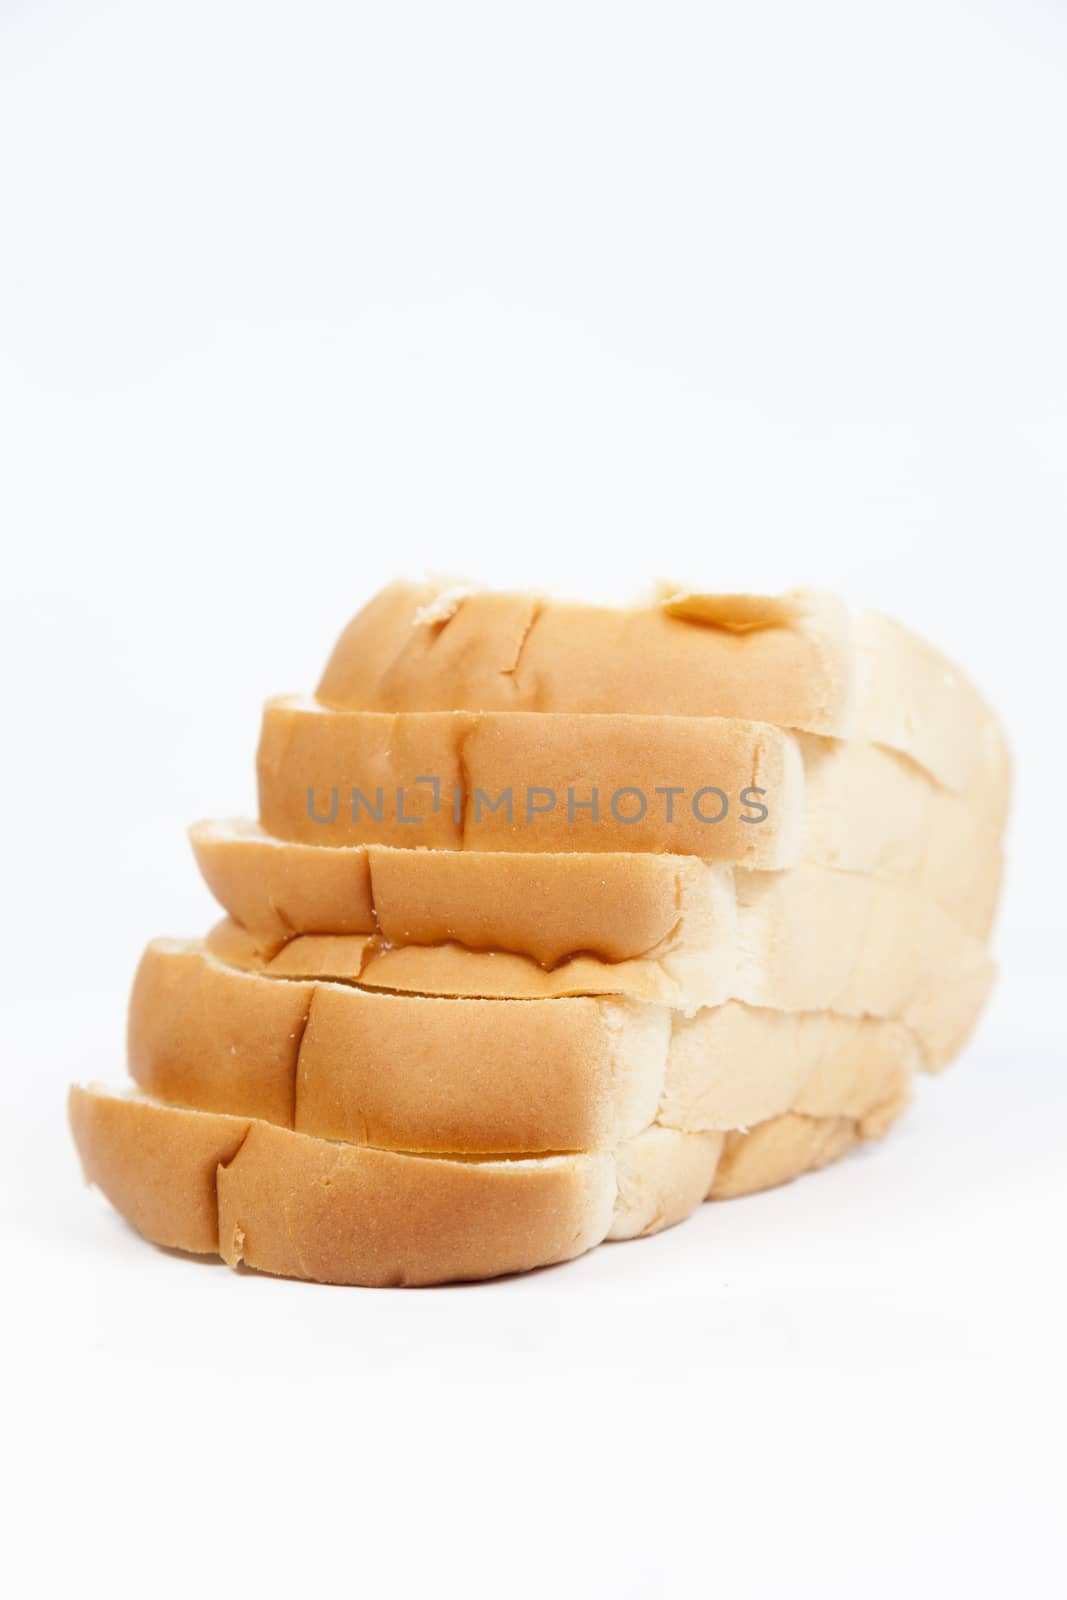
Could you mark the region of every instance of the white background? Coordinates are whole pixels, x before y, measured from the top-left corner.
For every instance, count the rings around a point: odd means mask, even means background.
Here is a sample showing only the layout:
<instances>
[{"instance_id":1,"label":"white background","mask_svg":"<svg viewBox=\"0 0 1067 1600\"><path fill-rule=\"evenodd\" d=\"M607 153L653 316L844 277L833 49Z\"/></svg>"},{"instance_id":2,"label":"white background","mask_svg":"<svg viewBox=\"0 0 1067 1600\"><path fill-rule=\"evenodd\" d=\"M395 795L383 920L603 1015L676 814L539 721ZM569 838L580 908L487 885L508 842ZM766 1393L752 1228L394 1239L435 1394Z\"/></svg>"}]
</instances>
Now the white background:
<instances>
[{"instance_id":1,"label":"white background","mask_svg":"<svg viewBox=\"0 0 1067 1600\"><path fill-rule=\"evenodd\" d=\"M0 1551L20 1594L406 1593L840 1595L1060 1593L1064 1186L1063 555L1067 506L1067 6L1043 3L587 4L86 4L0 0L0 524L4 540L4 1187L6 1440L13 1469L13 1529ZM662 575L725 589L823 585L892 613L938 642L971 672L1005 718L1018 764L1008 889L996 942L1004 977L973 1045L884 1146L779 1192L703 1212L674 1232L501 1285L408 1293L325 1289L230 1273L143 1246L80 1181L63 1118L68 1079L122 1079L125 991L148 936L201 932L214 915L183 838L193 818L251 811L258 707L267 693L310 689L344 620L388 576L429 570L620 598Z\"/></svg>"}]
</instances>

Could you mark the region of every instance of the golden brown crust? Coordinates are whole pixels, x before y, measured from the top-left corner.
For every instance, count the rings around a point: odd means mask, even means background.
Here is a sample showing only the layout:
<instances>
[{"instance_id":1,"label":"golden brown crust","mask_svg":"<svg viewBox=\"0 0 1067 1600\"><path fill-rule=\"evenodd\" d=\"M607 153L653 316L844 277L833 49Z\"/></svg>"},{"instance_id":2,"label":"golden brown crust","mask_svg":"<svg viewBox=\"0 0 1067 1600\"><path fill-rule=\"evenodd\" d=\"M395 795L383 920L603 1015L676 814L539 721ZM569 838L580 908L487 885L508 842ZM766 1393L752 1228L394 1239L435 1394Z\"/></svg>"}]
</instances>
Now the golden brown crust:
<instances>
[{"instance_id":1,"label":"golden brown crust","mask_svg":"<svg viewBox=\"0 0 1067 1600\"><path fill-rule=\"evenodd\" d=\"M1009 761L997 721L952 664L897 625L820 595L717 596L675 589L637 612L562 605L534 597L393 585L355 620L333 654L317 700L282 699L267 705L259 751L261 827L193 830L204 878L233 916L203 944L159 941L144 955L128 1023L131 1071L153 1098L73 1090L69 1116L86 1175L147 1238L288 1276L376 1285L484 1278L570 1258L607 1237L633 1238L674 1224L700 1203L779 1184L885 1132L905 1105L915 1065L941 1066L963 1043L992 980L985 944L997 897Z\"/></svg>"},{"instance_id":2,"label":"golden brown crust","mask_svg":"<svg viewBox=\"0 0 1067 1600\"><path fill-rule=\"evenodd\" d=\"M733 999L776 1010L899 1018L915 1032L930 1067L942 1067L961 1046L978 1016L995 972L985 946L922 895L856 874L800 866L787 873L752 873L721 867L705 869L705 895L694 894L668 940L644 959L610 963L577 952L547 971L532 958L507 950L469 950L458 944L394 946L373 936L298 935L264 958L252 939L228 920L208 934L207 949L232 966L275 976L355 982L364 987L427 995L529 1000L612 993L688 1011ZM428 919L422 930L437 931Z\"/></svg>"},{"instance_id":3,"label":"golden brown crust","mask_svg":"<svg viewBox=\"0 0 1067 1600\"><path fill-rule=\"evenodd\" d=\"M919 1060L912 1034L896 1023L823 1014L787 1014L731 1003L683 1016L660 1007L618 1003L607 998L548 1001L447 1000L367 992L334 983L294 983L235 971L207 955L200 944L160 941L147 949L135 982L130 1031L130 1073L144 1091L171 1103L263 1119L305 1133L392 1149L487 1154L613 1148L654 1120L684 1132L706 1132L741 1127L791 1109L818 1115L863 1112L897 1074L910 1075ZM279 1028L272 1037L265 1019L274 1014Z\"/></svg>"},{"instance_id":4,"label":"golden brown crust","mask_svg":"<svg viewBox=\"0 0 1067 1600\"><path fill-rule=\"evenodd\" d=\"M156 1242L193 1251L217 1250L227 1261L290 1277L373 1286L486 1278L570 1259L601 1240L610 1226L615 1196L614 1160L609 1154L584 1154L518 1161L477 1162L396 1154L316 1139L258 1122L74 1088L70 1097L71 1124L87 1177L138 1230Z\"/></svg>"},{"instance_id":5,"label":"golden brown crust","mask_svg":"<svg viewBox=\"0 0 1067 1600\"><path fill-rule=\"evenodd\" d=\"M328 1142L256 1123L235 1159L218 1173L220 1253L226 1261L290 1277L368 1286L409 1285L488 1278L572 1259L600 1241L609 1226L615 1199L614 1163L608 1154L586 1154L507 1162L470 1162L413 1156Z\"/></svg>"},{"instance_id":6,"label":"golden brown crust","mask_svg":"<svg viewBox=\"0 0 1067 1600\"><path fill-rule=\"evenodd\" d=\"M217 1253L219 1245L216 1176L218 1168L234 1158L248 1132L249 1119L203 1113L157 1115L145 1110L140 1100L74 1086L67 1097L70 1124L86 1180L103 1191L117 1211L143 1235L158 1244L197 1253Z\"/></svg>"},{"instance_id":7,"label":"golden brown crust","mask_svg":"<svg viewBox=\"0 0 1067 1600\"><path fill-rule=\"evenodd\" d=\"M719 719L444 712L392 715L327 710L315 701L288 696L266 703L257 758L261 823L274 836L319 845L371 843L440 849L475 848L488 851L667 852L769 867L789 866L797 857L803 809L803 768L795 740L768 725Z\"/></svg>"},{"instance_id":8,"label":"golden brown crust","mask_svg":"<svg viewBox=\"0 0 1067 1600\"><path fill-rule=\"evenodd\" d=\"M378 935L390 946L458 944L470 950L490 950L527 956L549 970L581 952L610 963L659 957L706 926L715 909L712 865L689 857L655 854L499 852L405 849L380 846L316 846L277 839L249 821L202 821L190 829L191 844L205 880L222 907L252 938L258 952L272 956L293 936ZM1002 858L996 834L959 801L924 784L930 803L909 809L898 785L887 796L892 815L912 825L910 849L894 841L887 827L882 856L870 853L858 868L929 896L978 939L988 936L999 891ZM850 869L856 860L855 833L842 843L843 827L831 828L820 775L806 785L817 803L808 815L806 861ZM854 807L872 793L884 794L879 772L856 762ZM807 756L806 767L815 771L817 758Z\"/></svg>"},{"instance_id":9,"label":"golden brown crust","mask_svg":"<svg viewBox=\"0 0 1067 1600\"><path fill-rule=\"evenodd\" d=\"M828 733L840 732L848 716L847 617L842 604L831 597L801 596L756 630L744 596L734 600L743 628L732 628L721 603L718 616L697 615L677 597L675 603L630 610L563 603L524 594L457 592L442 606L440 586L394 583L373 599L349 624L332 654L319 685L318 697L336 707L383 711L420 710L569 711L743 717ZM838 650L828 650L826 642L840 639ZM747 702L759 711L735 710Z\"/></svg>"},{"instance_id":10,"label":"golden brown crust","mask_svg":"<svg viewBox=\"0 0 1067 1600\"><path fill-rule=\"evenodd\" d=\"M261 815L268 836L320 847L387 844L408 855L475 851L488 861L496 853L595 854L671 853L765 871L804 862L889 878L927 893L980 937L989 932L999 884L1000 836L983 809L983 790L962 798L937 787L915 765L877 746L778 733L752 734L762 725L698 719L441 713L397 715L326 712L312 702L292 698L267 704L259 753ZM261 848L259 865L278 873ZM645 807L637 823L618 820ZM596 787L598 815L587 809ZM393 879L401 879L405 868L394 861ZM316 859L317 882L328 870ZM338 870L354 870L348 856Z\"/></svg>"},{"instance_id":11,"label":"golden brown crust","mask_svg":"<svg viewBox=\"0 0 1067 1600\"><path fill-rule=\"evenodd\" d=\"M777 597L723 596L664 586L657 604L627 610L560 602L526 594L448 591L439 585L394 583L374 598L348 625L331 656L316 693L324 703L338 708L380 711L478 710L640 714L751 719L824 735L870 739L908 755L953 789L984 788L1001 821L1007 798L1007 753L996 720L974 688L944 656L897 624L867 612L851 615L834 596L802 592Z\"/></svg>"},{"instance_id":12,"label":"golden brown crust","mask_svg":"<svg viewBox=\"0 0 1067 1600\"><path fill-rule=\"evenodd\" d=\"M433 944L452 939L472 949L513 949L549 967L579 949L611 962L647 954L669 938L680 917L700 909L707 894L705 864L689 857L645 854L552 854L408 849L378 846L313 846L274 838L253 822L203 821L190 829L190 840L202 875L221 906L253 937L259 950L275 948L294 935L380 934L388 942Z\"/></svg>"},{"instance_id":13,"label":"golden brown crust","mask_svg":"<svg viewBox=\"0 0 1067 1600\"><path fill-rule=\"evenodd\" d=\"M203 956L199 941L155 940L146 949L134 977L128 1016L127 1045L130 1074L145 1090L162 1099L205 1110L252 1115L291 1126L295 1091L294 1066L308 1019L314 985L284 982L254 985L236 981L240 975Z\"/></svg>"},{"instance_id":14,"label":"golden brown crust","mask_svg":"<svg viewBox=\"0 0 1067 1600\"><path fill-rule=\"evenodd\" d=\"M135 980L130 1010L129 1063L133 1079L152 1096L189 1107L249 1116L324 1137L401 1150L483 1153L523 1153L612 1147L653 1120L661 1093L670 1033L666 1011L608 998L502 1004L493 1000L443 999L370 992L338 984L292 982L246 974L210 958L199 942L156 941L146 949Z\"/></svg>"},{"instance_id":15,"label":"golden brown crust","mask_svg":"<svg viewBox=\"0 0 1067 1600\"><path fill-rule=\"evenodd\" d=\"M465 1160L392 1153L310 1137L262 1122L163 1104L154 1100L74 1087L69 1102L71 1126L86 1177L145 1238L177 1249L220 1253L227 1262L300 1279L372 1286L419 1284L487 1278L571 1259L607 1237L632 1238L678 1223L707 1195L716 1198L774 1184L836 1158L862 1137L879 1136L900 1107L897 1101L874 1122L860 1118L833 1118L825 1126L809 1118L785 1117L738 1138L717 1136L648 1128L617 1151L514 1160Z\"/></svg>"},{"instance_id":16,"label":"golden brown crust","mask_svg":"<svg viewBox=\"0 0 1067 1600\"><path fill-rule=\"evenodd\" d=\"M365 847L331 849L273 839L254 823L237 819L224 822L206 821L195 824L188 833L204 881L221 906L264 944L281 941L295 933L359 934L377 931L369 856Z\"/></svg>"},{"instance_id":17,"label":"golden brown crust","mask_svg":"<svg viewBox=\"0 0 1067 1600\"><path fill-rule=\"evenodd\" d=\"M473 950L503 950L528 955L548 969L579 951L610 963L645 956L672 945L681 920L700 922L709 915L709 874L703 863L686 856L638 854L540 854L464 851L416 852L371 846L368 852L378 932L390 945L459 943Z\"/></svg>"}]
</instances>

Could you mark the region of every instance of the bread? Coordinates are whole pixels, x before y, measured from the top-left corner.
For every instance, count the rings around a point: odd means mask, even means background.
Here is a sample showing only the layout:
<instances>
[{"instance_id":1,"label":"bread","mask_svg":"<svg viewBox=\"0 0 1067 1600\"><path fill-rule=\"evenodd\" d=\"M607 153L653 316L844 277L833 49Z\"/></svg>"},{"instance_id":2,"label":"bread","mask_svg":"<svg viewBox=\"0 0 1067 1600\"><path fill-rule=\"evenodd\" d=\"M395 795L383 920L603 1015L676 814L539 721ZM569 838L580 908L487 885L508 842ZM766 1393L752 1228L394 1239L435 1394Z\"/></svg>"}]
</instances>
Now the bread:
<instances>
[{"instance_id":1,"label":"bread","mask_svg":"<svg viewBox=\"0 0 1067 1600\"><path fill-rule=\"evenodd\" d=\"M749 1194L823 1165L886 1131L906 1104L916 1070L943 1066L967 1038L994 975L986 946L998 895L1009 768L999 728L976 692L941 656L894 624L817 595L720 596L676 589L631 613L427 585L393 585L353 621L334 652L316 697L269 701L258 746L259 822L198 824L191 836L202 874L228 916L202 940L156 940L143 955L131 997L128 1043L134 1093L73 1089L69 1117L86 1175L148 1239L285 1276L373 1286L488 1278L569 1259L606 1239L633 1239L679 1222L703 1200Z\"/></svg>"},{"instance_id":2,"label":"bread","mask_svg":"<svg viewBox=\"0 0 1067 1600\"><path fill-rule=\"evenodd\" d=\"M550 968L580 950L612 962L644 957L663 947L679 921L705 915L711 889L710 864L693 857L666 854L403 849L377 845L318 845L275 838L253 822L203 821L189 830L200 871L219 904L250 934L259 950L276 949L293 934L379 934L391 944L457 942L473 949L511 949ZM858 862L857 869L913 888L937 902L970 934L986 939L994 916L1002 868L999 840L993 829L954 797L919 779L911 836L901 847L861 855L855 831L842 819L856 809L842 806L835 832L817 780L808 779L817 801L806 822L804 860L819 866ZM855 804L881 789L875 771ZM901 813L901 789L892 787L898 818Z\"/></svg>"},{"instance_id":3,"label":"bread","mask_svg":"<svg viewBox=\"0 0 1067 1600\"><path fill-rule=\"evenodd\" d=\"M668 850L770 867L788 865L798 857L804 773L796 740L766 725L711 719L550 716L535 714L411 713L398 716L328 711L311 699L285 696L266 703L257 759L260 821L275 836L319 844L377 843L454 849L470 841L487 850Z\"/></svg>"},{"instance_id":4,"label":"bread","mask_svg":"<svg viewBox=\"0 0 1067 1600\"><path fill-rule=\"evenodd\" d=\"M780 1013L731 1003L686 1017L661 1007L607 997L522 1001L439 998L374 992L336 983L293 982L243 973L212 958L199 942L156 941L146 950L134 982L129 1019L129 1071L142 1090L163 1101L259 1118L314 1135L392 1149L485 1155L614 1148L655 1120L689 1133L733 1130L790 1110L818 1116L865 1110L874 1089L913 1073L919 1058L912 1033L899 1023L818 1013Z\"/></svg>"},{"instance_id":5,"label":"bread","mask_svg":"<svg viewBox=\"0 0 1067 1600\"><path fill-rule=\"evenodd\" d=\"M843 1116L819 1118L787 1114L750 1131L726 1136L709 1199L731 1199L777 1186L805 1172L814 1171L843 1157L865 1138L863 1120Z\"/></svg>"},{"instance_id":6,"label":"bread","mask_svg":"<svg viewBox=\"0 0 1067 1600\"><path fill-rule=\"evenodd\" d=\"M226 1261L292 1277L367 1285L412 1284L489 1277L568 1259L603 1239L611 1224L615 1199L614 1159L608 1153L567 1155L520 1161L442 1160L335 1143L250 1120L75 1088L70 1097L71 1124L86 1176L141 1233L158 1244L200 1253L218 1252Z\"/></svg>"},{"instance_id":7,"label":"bread","mask_svg":"<svg viewBox=\"0 0 1067 1600\"><path fill-rule=\"evenodd\" d=\"M144 954L131 995L128 1042L131 1075L144 1089L161 1099L222 1111L244 1113L311 1133L394 1149L484 1153L556 1151L613 1147L654 1120L661 1092L671 1024L666 1010L606 998L518 1003L422 998L372 993L337 984L293 983L243 974L210 958L198 942L156 941Z\"/></svg>"},{"instance_id":8,"label":"bread","mask_svg":"<svg viewBox=\"0 0 1067 1600\"><path fill-rule=\"evenodd\" d=\"M656 1122L681 1131L724 1131L730 1149L736 1136L790 1113L814 1121L867 1119L876 1105L903 1104L920 1061L913 1036L899 1023L868 1018L849 1018L826 1012L793 1013L775 1012L731 1002L687 1018L673 1015L671 1045Z\"/></svg>"},{"instance_id":9,"label":"bread","mask_svg":"<svg viewBox=\"0 0 1067 1600\"><path fill-rule=\"evenodd\" d=\"M607 1239L622 1240L646 1237L685 1220L710 1194L726 1140L722 1133L684 1133L654 1124L626 1142L615 1154L616 1195Z\"/></svg>"},{"instance_id":10,"label":"bread","mask_svg":"<svg viewBox=\"0 0 1067 1600\"><path fill-rule=\"evenodd\" d=\"M727 1143L721 1136L648 1128L615 1152L589 1152L514 1159L462 1159L396 1153L317 1138L247 1118L161 1104L148 1098L75 1087L69 1095L70 1122L85 1176L143 1236L163 1246L205 1254L282 1276L370 1286L422 1284L493 1277L573 1258L608 1237L634 1238L680 1221L703 1199L775 1184L825 1163L899 1112L899 1100L871 1120L836 1118L825 1136L814 1119L789 1118L781 1136L737 1135L721 1190L716 1172Z\"/></svg>"},{"instance_id":11,"label":"bread","mask_svg":"<svg viewBox=\"0 0 1067 1600\"><path fill-rule=\"evenodd\" d=\"M275 837L319 845L383 844L411 848L557 852L670 852L768 869L788 867L803 859L858 870L929 879L936 893L960 894L960 862L974 859L967 841L999 843L979 811L981 791L964 797L965 815L904 760L876 747L797 737L768 727L716 719L508 714L327 712L314 701L292 697L267 702L257 758L261 823Z\"/></svg>"},{"instance_id":12,"label":"bread","mask_svg":"<svg viewBox=\"0 0 1067 1600\"><path fill-rule=\"evenodd\" d=\"M1007 801L1008 758L996 720L975 689L943 655L896 623L872 613L852 613L834 596L800 591L777 597L715 595L664 586L658 603L628 610L565 603L527 594L500 594L436 584L392 583L348 624L331 656L316 693L323 704L343 709L388 712L447 710L604 713L741 718L819 734L881 743L913 759L950 789L987 789L995 821L1002 822Z\"/></svg>"},{"instance_id":13,"label":"bread","mask_svg":"<svg viewBox=\"0 0 1067 1600\"><path fill-rule=\"evenodd\" d=\"M592 994L622 994L689 1012L733 998L772 1009L898 1017L914 1030L931 1068L944 1065L964 1040L992 982L994 967L983 942L963 932L944 911L912 892L859 875L809 867L782 874L707 868L703 899L695 894L667 937L645 957L609 962L577 950L548 968L516 950L471 950L457 942L395 945L382 935L297 935L266 955L229 919L208 934L207 949L230 964L280 977L332 979L406 993L525 1000Z\"/></svg>"}]
</instances>

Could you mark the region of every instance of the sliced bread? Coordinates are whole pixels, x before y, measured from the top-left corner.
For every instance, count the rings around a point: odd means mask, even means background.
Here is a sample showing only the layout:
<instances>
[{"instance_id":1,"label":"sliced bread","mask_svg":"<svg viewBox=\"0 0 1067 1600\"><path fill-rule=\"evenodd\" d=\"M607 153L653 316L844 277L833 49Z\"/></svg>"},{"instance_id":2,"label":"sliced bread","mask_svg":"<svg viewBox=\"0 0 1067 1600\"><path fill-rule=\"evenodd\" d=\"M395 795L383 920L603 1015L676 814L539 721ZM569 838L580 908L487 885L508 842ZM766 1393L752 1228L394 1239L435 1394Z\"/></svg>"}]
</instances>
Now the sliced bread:
<instances>
[{"instance_id":1,"label":"sliced bread","mask_svg":"<svg viewBox=\"0 0 1067 1600\"><path fill-rule=\"evenodd\" d=\"M613 1148L655 1120L690 1133L740 1129L789 1110L820 1116L861 1110L902 1074L909 1078L919 1062L914 1037L899 1023L821 1013L777 1012L731 1003L686 1017L663 1007L607 997L513 1000L453 999L376 992L338 983L290 981L244 973L213 958L199 942L155 941L146 951L135 979L128 1022L130 1074L144 1091L164 1101L258 1118L315 1135L399 1150L507 1154Z\"/></svg>"},{"instance_id":2,"label":"sliced bread","mask_svg":"<svg viewBox=\"0 0 1067 1600\"><path fill-rule=\"evenodd\" d=\"M85 1176L142 1235L156 1243L289 1277L368 1286L417 1285L494 1277L572 1259L605 1239L645 1236L683 1220L700 1202L776 1185L837 1158L863 1138L881 1137L907 1098L899 1089L862 1116L821 1120L794 1115L745 1135L693 1134L653 1126L634 1136L616 1151L507 1159L478 1159L396 1153L314 1137L250 1118L168 1105L148 1097L74 1086L68 1113Z\"/></svg>"}]
</instances>

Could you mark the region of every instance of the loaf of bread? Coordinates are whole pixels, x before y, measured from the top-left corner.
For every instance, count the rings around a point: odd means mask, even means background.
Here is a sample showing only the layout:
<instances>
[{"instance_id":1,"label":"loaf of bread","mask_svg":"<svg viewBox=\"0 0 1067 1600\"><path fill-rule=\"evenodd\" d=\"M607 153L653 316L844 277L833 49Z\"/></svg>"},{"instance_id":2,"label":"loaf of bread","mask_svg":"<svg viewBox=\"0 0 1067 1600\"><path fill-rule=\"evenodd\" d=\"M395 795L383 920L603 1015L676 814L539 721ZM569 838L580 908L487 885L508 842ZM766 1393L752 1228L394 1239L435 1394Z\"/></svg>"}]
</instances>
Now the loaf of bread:
<instances>
[{"instance_id":1,"label":"loaf of bread","mask_svg":"<svg viewBox=\"0 0 1067 1600\"><path fill-rule=\"evenodd\" d=\"M130 1092L72 1089L69 1118L86 1176L148 1240L283 1275L373 1286L494 1277L570 1259L604 1240L634 1239L679 1222L704 1200L741 1196L816 1169L886 1132L907 1103L917 1071L942 1068L967 1041L994 976L988 945L1000 887L1009 762L996 719L956 668L899 626L821 595L717 596L670 587L652 604L626 612L439 585L393 584L341 636L315 697L268 701L258 750L259 822L198 823L190 836L204 879L227 915L202 939L153 941L137 969L129 1012Z\"/></svg>"}]
</instances>

